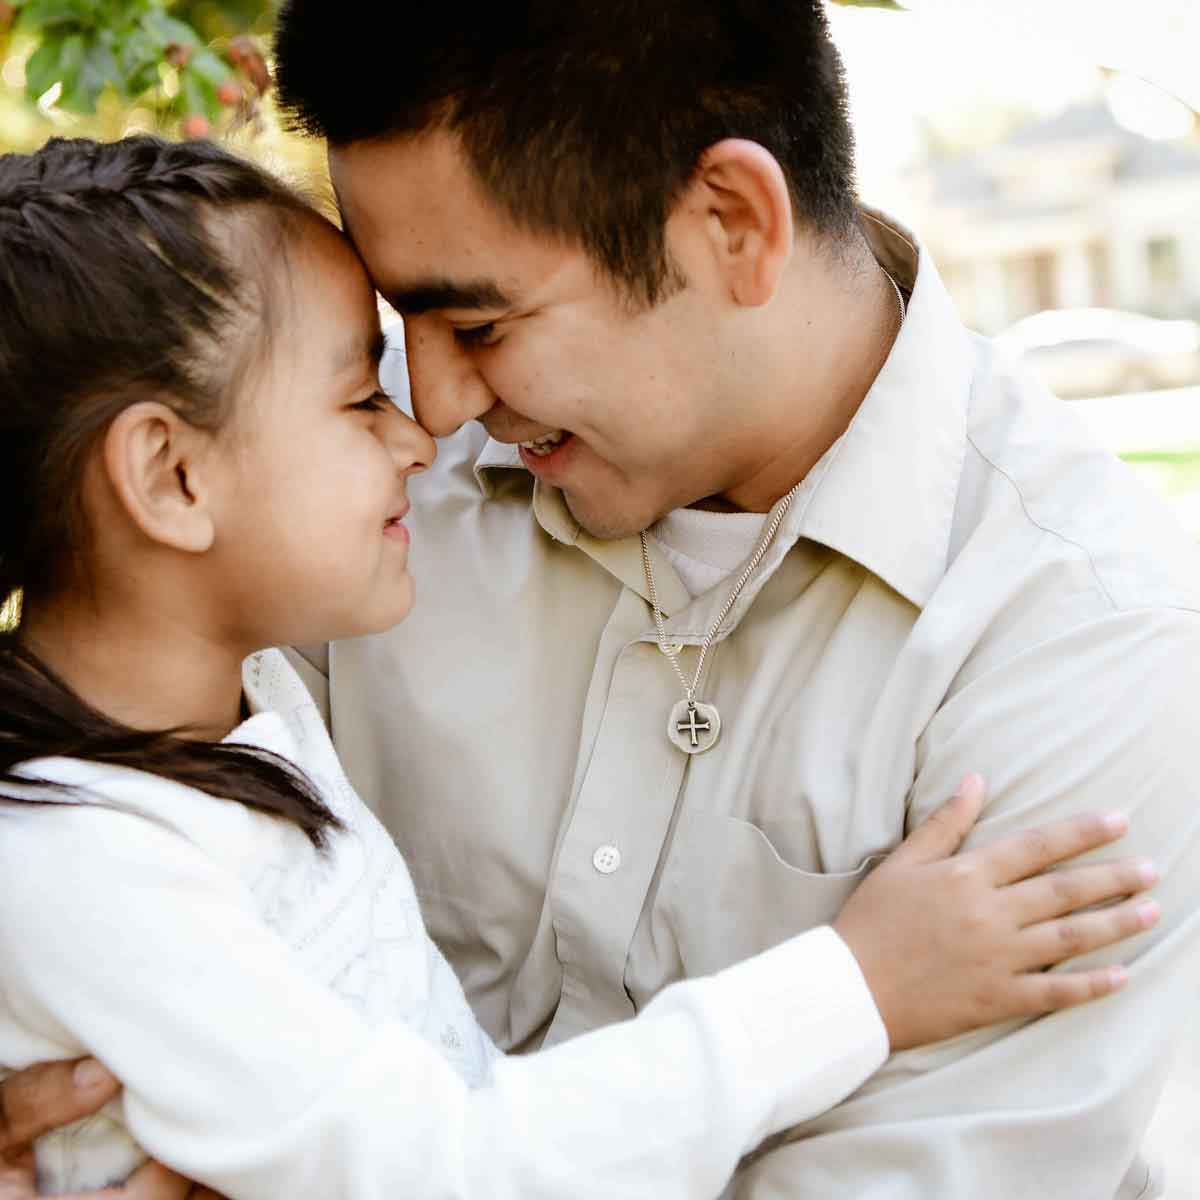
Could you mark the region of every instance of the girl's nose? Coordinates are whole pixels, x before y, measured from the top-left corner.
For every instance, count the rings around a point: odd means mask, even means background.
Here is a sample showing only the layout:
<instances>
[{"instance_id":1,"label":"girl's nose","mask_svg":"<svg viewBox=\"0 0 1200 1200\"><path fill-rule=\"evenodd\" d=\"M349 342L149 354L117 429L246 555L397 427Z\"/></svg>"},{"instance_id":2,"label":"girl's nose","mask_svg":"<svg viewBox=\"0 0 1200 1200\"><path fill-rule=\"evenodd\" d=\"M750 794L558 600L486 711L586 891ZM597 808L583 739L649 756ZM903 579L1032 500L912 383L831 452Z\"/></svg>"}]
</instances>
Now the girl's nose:
<instances>
[{"instance_id":1,"label":"girl's nose","mask_svg":"<svg viewBox=\"0 0 1200 1200\"><path fill-rule=\"evenodd\" d=\"M437 453L436 442L425 429L401 410L393 409L388 413L385 440L399 471L406 473L416 473L427 469L435 460Z\"/></svg>"}]
</instances>

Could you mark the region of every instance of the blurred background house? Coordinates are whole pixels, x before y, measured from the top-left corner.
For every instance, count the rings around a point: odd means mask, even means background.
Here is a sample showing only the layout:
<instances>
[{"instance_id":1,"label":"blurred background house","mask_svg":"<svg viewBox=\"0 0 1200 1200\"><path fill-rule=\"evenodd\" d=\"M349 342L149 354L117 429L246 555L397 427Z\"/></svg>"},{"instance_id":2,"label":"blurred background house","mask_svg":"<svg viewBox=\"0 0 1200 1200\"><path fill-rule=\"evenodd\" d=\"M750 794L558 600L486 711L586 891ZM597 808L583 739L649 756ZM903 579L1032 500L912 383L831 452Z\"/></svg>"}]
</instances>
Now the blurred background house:
<instances>
[{"instance_id":1,"label":"blurred background house","mask_svg":"<svg viewBox=\"0 0 1200 1200\"><path fill-rule=\"evenodd\" d=\"M1024 316L1046 309L1120 309L1166 318L1200 317L1200 146L1187 136L1157 141L1120 123L1109 100L1100 97L1075 103L1052 116L1030 120L999 141L947 157L932 156L909 173L914 219L969 323L983 332L997 334Z\"/></svg>"},{"instance_id":2,"label":"blurred background house","mask_svg":"<svg viewBox=\"0 0 1200 1200\"><path fill-rule=\"evenodd\" d=\"M1200 385L1200 31L1200 5L1191 0L1144 0L1140 3L1010 0L907 0L905 13L889 15L886 39L865 11L834 10L833 25L845 52L859 137L864 196L898 213L919 233L969 326L999 338L1012 354L1022 355L1056 393L1070 399Z\"/></svg>"}]
</instances>

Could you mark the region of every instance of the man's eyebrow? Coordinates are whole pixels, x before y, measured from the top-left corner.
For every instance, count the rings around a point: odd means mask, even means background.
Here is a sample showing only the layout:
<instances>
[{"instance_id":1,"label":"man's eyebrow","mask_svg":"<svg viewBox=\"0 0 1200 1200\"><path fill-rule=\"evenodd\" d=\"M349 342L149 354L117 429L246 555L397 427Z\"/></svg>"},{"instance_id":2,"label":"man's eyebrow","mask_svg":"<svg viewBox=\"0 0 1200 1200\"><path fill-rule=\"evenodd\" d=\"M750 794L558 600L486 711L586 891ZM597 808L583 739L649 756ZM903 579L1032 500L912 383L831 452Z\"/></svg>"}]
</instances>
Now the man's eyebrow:
<instances>
[{"instance_id":1,"label":"man's eyebrow","mask_svg":"<svg viewBox=\"0 0 1200 1200\"><path fill-rule=\"evenodd\" d=\"M381 329L376 329L367 341L357 338L346 343L339 351L335 360L334 369L338 374L362 365L365 357L375 369L380 365L385 349L385 337Z\"/></svg>"},{"instance_id":2,"label":"man's eyebrow","mask_svg":"<svg viewBox=\"0 0 1200 1200\"><path fill-rule=\"evenodd\" d=\"M406 283L385 293L386 300L402 315L416 315L437 309L494 309L511 307L511 300L493 281L484 279L456 282L442 278L431 278Z\"/></svg>"}]
</instances>

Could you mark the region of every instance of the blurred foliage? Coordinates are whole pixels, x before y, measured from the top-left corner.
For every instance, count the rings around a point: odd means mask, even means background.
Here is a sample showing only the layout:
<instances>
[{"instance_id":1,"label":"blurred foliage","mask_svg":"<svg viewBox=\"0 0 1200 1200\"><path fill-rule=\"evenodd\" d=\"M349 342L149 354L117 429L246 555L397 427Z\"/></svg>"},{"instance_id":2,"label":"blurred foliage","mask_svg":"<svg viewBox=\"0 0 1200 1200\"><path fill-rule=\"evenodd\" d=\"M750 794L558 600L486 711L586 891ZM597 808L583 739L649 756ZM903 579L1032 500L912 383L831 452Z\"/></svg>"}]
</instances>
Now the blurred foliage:
<instances>
[{"instance_id":1,"label":"blurred foliage","mask_svg":"<svg viewBox=\"0 0 1200 1200\"><path fill-rule=\"evenodd\" d=\"M96 116L103 100L123 107L150 106L155 127L166 127L177 121L184 135L203 137L218 127L258 120L258 103L269 87L269 74L257 34L267 34L273 13L270 5L253 0L0 0L0 56L4 58L3 82L21 88L26 99L47 116L51 110L85 116Z\"/></svg>"},{"instance_id":2,"label":"blurred foliage","mask_svg":"<svg viewBox=\"0 0 1200 1200\"><path fill-rule=\"evenodd\" d=\"M282 171L319 195L326 193L323 148L311 141L286 134L274 116L266 54L278 0L0 0L0 150L31 151L54 134L112 140L133 132L156 132L169 136L213 136Z\"/></svg>"}]
</instances>

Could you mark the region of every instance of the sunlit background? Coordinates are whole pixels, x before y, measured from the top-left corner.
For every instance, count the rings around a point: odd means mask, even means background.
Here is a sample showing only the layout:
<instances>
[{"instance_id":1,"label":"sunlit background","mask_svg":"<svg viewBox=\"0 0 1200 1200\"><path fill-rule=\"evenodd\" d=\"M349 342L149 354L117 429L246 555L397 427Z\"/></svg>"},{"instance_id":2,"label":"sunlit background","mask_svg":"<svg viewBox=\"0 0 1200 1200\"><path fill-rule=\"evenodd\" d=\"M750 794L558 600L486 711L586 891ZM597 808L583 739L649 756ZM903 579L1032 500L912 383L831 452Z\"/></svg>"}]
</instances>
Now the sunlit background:
<instances>
[{"instance_id":1,"label":"sunlit background","mask_svg":"<svg viewBox=\"0 0 1200 1200\"><path fill-rule=\"evenodd\" d=\"M910 0L898 11L849 2L829 8L849 76L863 198L909 223L929 249L969 325L998 339L1088 419L1099 438L1167 496L1179 518L1200 537L1200 73L1200 0ZM90 116L66 111L63 85L51 78L35 98L25 96L35 36L10 27L13 16L37 0L0 0L0 149L30 149L55 132L112 138L139 129L210 133L295 176L321 179L321 149L282 133L267 95L258 97L251 69L235 70L236 95L165 58L148 98L128 100L103 92ZM1170 1200L1200 1199L1200 1153L1193 1130L1200 1112L1200 1039L1187 1041L1152 1131L1168 1160ZM260 0L139 0L191 23L205 48L237 67L240 40L255 39L268 58L272 4Z\"/></svg>"},{"instance_id":2,"label":"sunlit background","mask_svg":"<svg viewBox=\"0 0 1200 1200\"><path fill-rule=\"evenodd\" d=\"M1200 4L1195 0L908 0L905 12L831 6L831 20L849 75L863 196L911 224L929 248L967 323L1024 356L1055 392L1079 404L1101 438L1169 497L1180 519L1200 537L1200 120Z\"/></svg>"}]
</instances>

